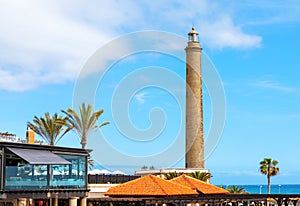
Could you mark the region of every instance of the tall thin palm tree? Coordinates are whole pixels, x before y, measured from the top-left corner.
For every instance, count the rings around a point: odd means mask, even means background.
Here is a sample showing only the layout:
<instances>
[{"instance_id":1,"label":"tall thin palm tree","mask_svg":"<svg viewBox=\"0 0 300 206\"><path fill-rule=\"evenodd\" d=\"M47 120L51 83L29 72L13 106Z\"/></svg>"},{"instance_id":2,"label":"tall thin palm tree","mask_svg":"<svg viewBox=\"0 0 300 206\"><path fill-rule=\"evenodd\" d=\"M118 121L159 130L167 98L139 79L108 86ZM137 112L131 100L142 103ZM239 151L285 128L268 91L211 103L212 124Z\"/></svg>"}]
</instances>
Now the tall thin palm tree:
<instances>
[{"instance_id":1,"label":"tall thin palm tree","mask_svg":"<svg viewBox=\"0 0 300 206\"><path fill-rule=\"evenodd\" d=\"M276 176L279 172L279 168L275 166L279 163L277 160L273 160L270 158L264 158L264 160L260 162L260 171L263 175L267 175L268 185L268 194L270 194L271 184L270 185L270 180L271 176Z\"/></svg>"},{"instance_id":2,"label":"tall thin palm tree","mask_svg":"<svg viewBox=\"0 0 300 206\"><path fill-rule=\"evenodd\" d=\"M56 123L57 121L64 122L66 121L66 118L61 117L63 116L58 116L56 112L51 118L49 112L45 113L45 117L40 117L34 116L33 123L29 122L28 121L27 126L31 129L37 134L41 136L48 144L52 146L56 144L70 129L71 128L65 128L62 124L58 124Z\"/></svg>"},{"instance_id":3,"label":"tall thin palm tree","mask_svg":"<svg viewBox=\"0 0 300 206\"><path fill-rule=\"evenodd\" d=\"M79 114L74 111L74 110L69 108L67 111L62 110L62 112L66 115L66 119L67 118L65 122L59 122L71 129L75 131L80 139L80 145L81 143L83 149L86 147L88 135L91 131L101 127L110 123L106 121L99 125L97 123L98 118L102 115L104 111L103 109L93 112L93 106L91 105L86 106L83 102L79 109Z\"/></svg>"}]
</instances>

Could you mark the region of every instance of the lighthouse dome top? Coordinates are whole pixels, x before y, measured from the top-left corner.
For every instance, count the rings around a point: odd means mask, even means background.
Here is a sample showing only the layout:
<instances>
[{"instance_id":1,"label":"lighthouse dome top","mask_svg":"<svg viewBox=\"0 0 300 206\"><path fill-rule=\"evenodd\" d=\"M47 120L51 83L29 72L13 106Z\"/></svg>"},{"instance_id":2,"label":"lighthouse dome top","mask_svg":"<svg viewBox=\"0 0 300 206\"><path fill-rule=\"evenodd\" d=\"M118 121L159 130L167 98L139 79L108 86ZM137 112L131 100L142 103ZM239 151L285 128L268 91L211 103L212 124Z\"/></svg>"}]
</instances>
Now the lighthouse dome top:
<instances>
[{"instance_id":1,"label":"lighthouse dome top","mask_svg":"<svg viewBox=\"0 0 300 206\"><path fill-rule=\"evenodd\" d=\"M196 32L193 26L192 29L188 34L188 41L197 42L199 42L198 38L198 34L199 35L197 31Z\"/></svg>"}]
</instances>

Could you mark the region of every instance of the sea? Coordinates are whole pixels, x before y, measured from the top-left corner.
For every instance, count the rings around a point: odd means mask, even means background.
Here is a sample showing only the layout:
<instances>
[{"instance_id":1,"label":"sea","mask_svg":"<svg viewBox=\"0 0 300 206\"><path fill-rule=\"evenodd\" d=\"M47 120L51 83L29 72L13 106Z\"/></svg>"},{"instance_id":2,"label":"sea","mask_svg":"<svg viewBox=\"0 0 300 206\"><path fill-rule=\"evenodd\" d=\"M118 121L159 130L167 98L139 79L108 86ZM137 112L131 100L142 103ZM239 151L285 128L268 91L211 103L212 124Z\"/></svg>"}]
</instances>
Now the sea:
<instances>
[{"instance_id":1,"label":"sea","mask_svg":"<svg viewBox=\"0 0 300 206\"><path fill-rule=\"evenodd\" d=\"M300 194L300 184L284 184L282 185L271 185L271 194ZM251 194L267 194L267 185L239 185L237 186L245 188L245 190Z\"/></svg>"}]
</instances>

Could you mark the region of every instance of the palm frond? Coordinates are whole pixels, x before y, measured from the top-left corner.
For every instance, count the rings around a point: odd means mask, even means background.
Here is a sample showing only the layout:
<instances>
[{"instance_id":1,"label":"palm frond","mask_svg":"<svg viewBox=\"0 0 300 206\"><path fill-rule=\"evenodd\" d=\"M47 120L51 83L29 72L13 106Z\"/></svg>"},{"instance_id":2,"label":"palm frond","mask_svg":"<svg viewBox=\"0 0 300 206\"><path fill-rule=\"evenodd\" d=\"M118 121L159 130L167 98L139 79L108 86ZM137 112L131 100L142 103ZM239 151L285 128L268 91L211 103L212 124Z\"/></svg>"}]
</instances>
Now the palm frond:
<instances>
[{"instance_id":1,"label":"palm frond","mask_svg":"<svg viewBox=\"0 0 300 206\"><path fill-rule=\"evenodd\" d=\"M62 111L66 116L66 121L68 125L68 129L69 128L76 132L79 138L80 138L80 142L82 146L82 148L85 148L87 141L88 134L93 130L94 130L103 126L109 124L109 122L104 122L99 125L97 123L98 118L102 115L104 111L103 109L98 111L93 112L93 106L91 105L87 105L83 102L79 108L79 113L78 113L72 109L69 108L67 111L62 110Z\"/></svg>"},{"instance_id":2,"label":"palm frond","mask_svg":"<svg viewBox=\"0 0 300 206\"><path fill-rule=\"evenodd\" d=\"M50 145L55 145L69 130L67 127L65 130L65 119L60 116L56 115L58 114L56 113L52 116L47 112L46 112L44 117L40 117L34 116L33 123L28 122L27 124L29 128L33 130L34 132L40 136Z\"/></svg>"},{"instance_id":3,"label":"palm frond","mask_svg":"<svg viewBox=\"0 0 300 206\"><path fill-rule=\"evenodd\" d=\"M194 178L202 181L206 181L210 179L211 178L211 174L206 172L203 172L198 171L188 174L190 176Z\"/></svg>"},{"instance_id":4,"label":"palm frond","mask_svg":"<svg viewBox=\"0 0 300 206\"><path fill-rule=\"evenodd\" d=\"M238 185L231 185L233 186L228 186L227 189L230 193L235 194L247 194L247 193L245 189L245 188L237 186Z\"/></svg>"},{"instance_id":5,"label":"palm frond","mask_svg":"<svg viewBox=\"0 0 300 206\"><path fill-rule=\"evenodd\" d=\"M264 158L264 160L260 162L260 167L259 169L262 174L267 175L268 183L268 192L270 195L270 177L278 175L279 171L279 168L275 166L279 163L278 162L277 160L273 160L270 158Z\"/></svg>"}]
</instances>

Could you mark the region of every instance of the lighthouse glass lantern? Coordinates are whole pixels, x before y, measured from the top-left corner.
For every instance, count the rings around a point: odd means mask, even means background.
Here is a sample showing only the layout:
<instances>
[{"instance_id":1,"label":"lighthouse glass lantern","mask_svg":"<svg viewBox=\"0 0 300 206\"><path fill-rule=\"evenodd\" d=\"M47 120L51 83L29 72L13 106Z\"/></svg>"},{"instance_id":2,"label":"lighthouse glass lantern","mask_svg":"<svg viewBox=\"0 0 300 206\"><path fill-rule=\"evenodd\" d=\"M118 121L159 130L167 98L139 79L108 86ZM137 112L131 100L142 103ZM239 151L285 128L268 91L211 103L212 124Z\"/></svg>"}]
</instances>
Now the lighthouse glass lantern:
<instances>
[{"instance_id":1,"label":"lighthouse glass lantern","mask_svg":"<svg viewBox=\"0 0 300 206\"><path fill-rule=\"evenodd\" d=\"M191 42L198 42L198 32L195 31L194 26L192 29L188 34L188 41Z\"/></svg>"}]
</instances>

